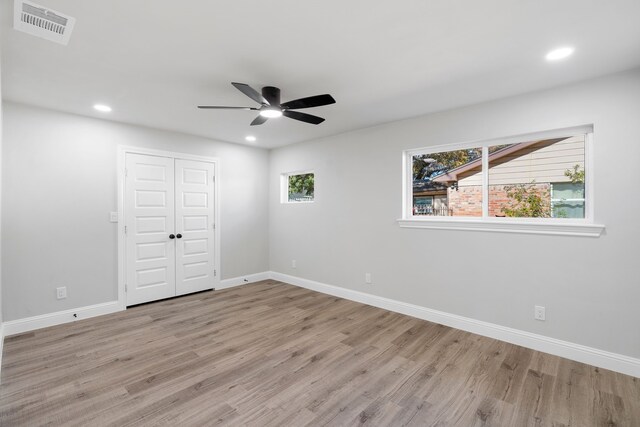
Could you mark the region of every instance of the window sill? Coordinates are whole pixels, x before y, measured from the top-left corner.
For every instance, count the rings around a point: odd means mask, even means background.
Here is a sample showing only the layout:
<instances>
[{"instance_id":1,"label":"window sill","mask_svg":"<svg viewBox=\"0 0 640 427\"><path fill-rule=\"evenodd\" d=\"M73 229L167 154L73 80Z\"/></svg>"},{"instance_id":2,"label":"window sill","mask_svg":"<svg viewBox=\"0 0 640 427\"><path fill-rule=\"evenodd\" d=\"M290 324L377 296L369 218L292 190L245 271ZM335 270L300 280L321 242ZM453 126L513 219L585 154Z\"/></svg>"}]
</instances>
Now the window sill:
<instances>
[{"instance_id":1,"label":"window sill","mask_svg":"<svg viewBox=\"0 0 640 427\"><path fill-rule=\"evenodd\" d=\"M584 237L599 237L605 229L605 225L569 222L565 223L561 222L516 221L512 220L501 220L479 219L455 218L439 219L431 218L413 218L409 219L398 219L397 222L401 228L421 228L430 229L453 230L483 231L513 233L532 234L555 235L577 236Z\"/></svg>"}]
</instances>

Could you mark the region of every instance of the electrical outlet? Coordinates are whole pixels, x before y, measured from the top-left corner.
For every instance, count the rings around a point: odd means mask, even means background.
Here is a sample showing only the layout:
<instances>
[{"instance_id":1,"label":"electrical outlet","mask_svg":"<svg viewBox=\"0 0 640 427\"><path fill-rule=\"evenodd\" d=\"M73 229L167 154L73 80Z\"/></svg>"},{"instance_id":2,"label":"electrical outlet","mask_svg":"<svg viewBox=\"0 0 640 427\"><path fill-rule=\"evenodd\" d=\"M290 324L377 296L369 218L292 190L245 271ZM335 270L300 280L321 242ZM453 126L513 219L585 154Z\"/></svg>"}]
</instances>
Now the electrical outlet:
<instances>
[{"instance_id":1,"label":"electrical outlet","mask_svg":"<svg viewBox=\"0 0 640 427\"><path fill-rule=\"evenodd\" d=\"M115 223L119 222L118 221L118 212L110 212L110 222Z\"/></svg>"},{"instance_id":2,"label":"electrical outlet","mask_svg":"<svg viewBox=\"0 0 640 427\"><path fill-rule=\"evenodd\" d=\"M63 299L65 299L67 296L67 291L66 287L59 287L57 288L56 289L56 296L58 300Z\"/></svg>"},{"instance_id":3,"label":"electrical outlet","mask_svg":"<svg viewBox=\"0 0 640 427\"><path fill-rule=\"evenodd\" d=\"M371 284L372 282L371 273L365 273L365 283L367 284Z\"/></svg>"},{"instance_id":4,"label":"electrical outlet","mask_svg":"<svg viewBox=\"0 0 640 427\"><path fill-rule=\"evenodd\" d=\"M296 269L297 268L297 264L296 260L292 260L291 264L292 268Z\"/></svg>"},{"instance_id":5,"label":"electrical outlet","mask_svg":"<svg viewBox=\"0 0 640 427\"><path fill-rule=\"evenodd\" d=\"M541 306L534 306L534 317L536 320L545 321L546 314L545 311L545 307Z\"/></svg>"}]
</instances>

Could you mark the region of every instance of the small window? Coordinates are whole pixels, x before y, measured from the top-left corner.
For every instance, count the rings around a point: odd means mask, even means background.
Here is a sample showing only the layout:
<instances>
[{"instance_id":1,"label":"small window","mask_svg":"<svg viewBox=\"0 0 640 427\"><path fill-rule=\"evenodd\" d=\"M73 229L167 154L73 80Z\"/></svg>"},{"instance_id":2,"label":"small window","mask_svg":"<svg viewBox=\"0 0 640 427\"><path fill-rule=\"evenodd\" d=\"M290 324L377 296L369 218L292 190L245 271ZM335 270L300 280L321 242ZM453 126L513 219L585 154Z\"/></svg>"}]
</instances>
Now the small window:
<instances>
[{"instance_id":1,"label":"small window","mask_svg":"<svg viewBox=\"0 0 640 427\"><path fill-rule=\"evenodd\" d=\"M281 199L282 203L306 203L314 201L315 179L313 172L298 172L294 173L282 174L282 195Z\"/></svg>"}]
</instances>

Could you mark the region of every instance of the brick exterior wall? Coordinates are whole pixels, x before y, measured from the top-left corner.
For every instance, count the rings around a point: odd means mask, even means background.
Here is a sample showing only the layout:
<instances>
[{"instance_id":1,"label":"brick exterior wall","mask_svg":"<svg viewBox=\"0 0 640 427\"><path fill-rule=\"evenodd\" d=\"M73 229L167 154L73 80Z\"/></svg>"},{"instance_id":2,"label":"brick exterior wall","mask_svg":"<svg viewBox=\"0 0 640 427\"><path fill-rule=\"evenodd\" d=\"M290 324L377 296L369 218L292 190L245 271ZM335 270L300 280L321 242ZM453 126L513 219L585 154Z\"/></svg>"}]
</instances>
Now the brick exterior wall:
<instances>
[{"instance_id":1,"label":"brick exterior wall","mask_svg":"<svg viewBox=\"0 0 640 427\"><path fill-rule=\"evenodd\" d=\"M451 216L455 216L478 217L482 216L482 190L481 186L465 186L458 189L448 188L448 204ZM509 202L505 188L505 185L494 185L489 187L489 216L505 216L501 207L508 206ZM550 197L550 184L545 183L535 185L537 191L542 195L546 195L546 197Z\"/></svg>"},{"instance_id":2,"label":"brick exterior wall","mask_svg":"<svg viewBox=\"0 0 640 427\"><path fill-rule=\"evenodd\" d=\"M482 190L481 186L468 186L457 189L448 188L448 204L450 212L450 215L455 216L478 217L482 217Z\"/></svg>"}]
</instances>

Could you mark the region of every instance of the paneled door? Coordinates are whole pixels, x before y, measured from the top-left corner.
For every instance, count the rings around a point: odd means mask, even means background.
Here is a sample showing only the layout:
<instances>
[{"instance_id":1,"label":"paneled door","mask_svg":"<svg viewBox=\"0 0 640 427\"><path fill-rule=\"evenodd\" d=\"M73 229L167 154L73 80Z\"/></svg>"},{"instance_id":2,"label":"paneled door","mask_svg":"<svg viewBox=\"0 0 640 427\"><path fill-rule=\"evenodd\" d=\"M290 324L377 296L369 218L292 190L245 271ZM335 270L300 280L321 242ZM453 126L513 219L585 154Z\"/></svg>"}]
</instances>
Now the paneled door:
<instances>
[{"instance_id":1,"label":"paneled door","mask_svg":"<svg viewBox=\"0 0 640 427\"><path fill-rule=\"evenodd\" d=\"M175 239L171 238L174 234L175 220L174 197L174 159L169 158L126 153L124 216L126 240L126 272L127 306L170 297L176 295L175 276Z\"/></svg>"},{"instance_id":2,"label":"paneled door","mask_svg":"<svg viewBox=\"0 0 640 427\"><path fill-rule=\"evenodd\" d=\"M176 291L177 295L189 293L213 288L215 271L214 206L214 164L205 162L175 159L175 187L176 237Z\"/></svg>"},{"instance_id":3,"label":"paneled door","mask_svg":"<svg viewBox=\"0 0 640 427\"><path fill-rule=\"evenodd\" d=\"M215 212L215 163L178 159L170 157L127 153L125 161L125 191L124 202L126 279L125 283L126 305L133 305L213 288L216 281Z\"/></svg>"}]
</instances>

